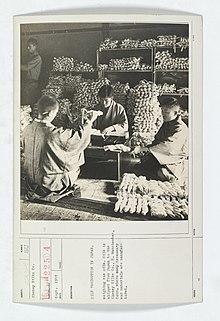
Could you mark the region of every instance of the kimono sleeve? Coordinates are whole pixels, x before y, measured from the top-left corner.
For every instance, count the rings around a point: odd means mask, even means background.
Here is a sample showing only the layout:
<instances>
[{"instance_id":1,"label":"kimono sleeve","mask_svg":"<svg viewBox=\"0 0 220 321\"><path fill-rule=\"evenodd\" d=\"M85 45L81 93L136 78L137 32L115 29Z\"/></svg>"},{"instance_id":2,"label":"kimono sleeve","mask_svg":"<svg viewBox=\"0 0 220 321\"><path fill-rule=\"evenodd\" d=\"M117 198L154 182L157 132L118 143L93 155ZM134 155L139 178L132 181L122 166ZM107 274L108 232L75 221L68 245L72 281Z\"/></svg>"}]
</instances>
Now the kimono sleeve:
<instances>
[{"instance_id":1,"label":"kimono sleeve","mask_svg":"<svg viewBox=\"0 0 220 321\"><path fill-rule=\"evenodd\" d=\"M42 60L40 56L38 56L36 57L27 63L27 72L29 76L30 79L35 79L37 80L39 78L41 70Z\"/></svg>"},{"instance_id":2,"label":"kimono sleeve","mask_svg":"<svg viewBox=\"0 0 220 321\"><path fill-rule=\"evenodd\" d=\"M114 124L113 126L115 130L116 131L120 131L127 132L128 130L128 120L124 107L121 105L117 104L117 124Z\"/></svg>"},{"instance_id":3,"label":"kimono sleeve","mask_svg":"<svg viewBox=\"0 0 220 321\"><path fill-rule=\"evenodd\" d=\"M91 132L91 126L90 124L86 124L82 126L76 131L72 129L65 129L61 128L57 129L57 133L56 134L57 138L57 142L63 150L65 152L77 154L83 152L90 142Z\"/></svg>"},{"instance_id":4,"label":"kimono sleeve","mask_svg":"<svg viewBox=\"0 0 220 321\"><path fill-rule=\"evenodd\" d=\"M167 140L161 142L153 146L149 147L150 152L156 157L160 164L165 164L163 165L175 163L179 161L184 157L188 157L188 132L187 128L183 127L182 127L171 136L167 138Z\"/></svg>"}]
</instances>

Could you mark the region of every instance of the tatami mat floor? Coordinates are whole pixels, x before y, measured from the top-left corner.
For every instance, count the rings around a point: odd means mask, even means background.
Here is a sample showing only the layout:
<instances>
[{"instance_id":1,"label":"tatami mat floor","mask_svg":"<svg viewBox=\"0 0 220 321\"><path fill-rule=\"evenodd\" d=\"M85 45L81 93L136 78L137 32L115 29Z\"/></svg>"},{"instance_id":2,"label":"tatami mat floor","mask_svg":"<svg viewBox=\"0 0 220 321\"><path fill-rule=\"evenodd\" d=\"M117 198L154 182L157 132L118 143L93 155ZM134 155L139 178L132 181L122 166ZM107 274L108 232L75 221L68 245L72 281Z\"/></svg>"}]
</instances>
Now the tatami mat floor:
<instances>
[{"instance_id":1,"label":"tatami mat floor","mask_svg":"<svg viewBox=\"0 0 220 321\"><path fill-rule=\"evenodd\" d=\"M48 203L44 203L44 204L28 202L22 198L21 201L21 220L59 220L94 221L107 221L118 220L120 221L124 219L116 216L113 217L106 215L103 209L103 214L97 213L90 213L87 209L87 211L82 210L78 207L74 210L72 204L69 209L66 203L67 208L62 207L56 203L52 205ZM108 203L115 203L116 197L114 192L115 190L115 181L108 180L84 179L79 179L76 183L80 186L82 197L82 203L84 199L90 199L94 201L98 201ZM68 204L68 199L66 199Z\"/></svg>"},{"instance_id":2,"label":"tatami mat floor","mask_svg":"<svg viewBox=\"0 0 220 321\"><path fill-rule=\"evenodd\" d=\"M96 213L90 213L86 211L69 209L52 206L45 204L37 204L28 202L21 199L21 220L58 220L63 221L61 220L88 221L122 221L122 218L112 217L104 215L94 214Z\"/></svg>"}]
</instances>

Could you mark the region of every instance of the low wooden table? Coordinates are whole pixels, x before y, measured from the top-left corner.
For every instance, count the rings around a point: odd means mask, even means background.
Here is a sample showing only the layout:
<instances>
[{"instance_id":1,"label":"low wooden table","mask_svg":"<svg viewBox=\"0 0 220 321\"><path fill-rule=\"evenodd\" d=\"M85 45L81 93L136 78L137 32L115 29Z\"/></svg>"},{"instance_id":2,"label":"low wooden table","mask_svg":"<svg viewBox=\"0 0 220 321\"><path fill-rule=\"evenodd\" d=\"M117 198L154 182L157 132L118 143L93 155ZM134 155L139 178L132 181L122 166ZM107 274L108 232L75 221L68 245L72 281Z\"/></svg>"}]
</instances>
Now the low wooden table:
<instances>
[{"instance_id":1,"label":"low wooden table","mask_svg":"<svg viewBox=\"0 0 220 321\"><path fill-rule=\"evenodd\" d=\"M96 146L88 146L86 150L85 151L85 158L90 158L97 159L105 161L110 160L114 160L116 161L116 165L117 181L120 181L121 175L121 156L122 152L120 151L106 151L105 152L104 147Z\"/></svg>"}]
</instances>

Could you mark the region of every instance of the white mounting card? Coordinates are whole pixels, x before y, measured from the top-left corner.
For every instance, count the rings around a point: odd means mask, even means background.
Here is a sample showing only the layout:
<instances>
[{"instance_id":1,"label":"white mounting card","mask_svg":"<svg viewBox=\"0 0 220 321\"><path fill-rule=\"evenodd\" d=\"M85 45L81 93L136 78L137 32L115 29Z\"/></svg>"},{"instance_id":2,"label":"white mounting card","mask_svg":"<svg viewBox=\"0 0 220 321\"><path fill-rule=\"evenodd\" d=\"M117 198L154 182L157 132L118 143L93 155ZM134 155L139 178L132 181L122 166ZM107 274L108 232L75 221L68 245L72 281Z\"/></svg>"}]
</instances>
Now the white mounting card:
<instances>
[{"instance_id":1,"label":"white mounting card","mask_svg":"<svg viewBox=\"0 0 220 321\"><path fill-rule=\"evenodd\" d=\"M171 14L111 15L30 15L14 17L14 265L13 296L14 302L30 303L133 304L202 302L202 268L202 91L202 17L194 14ZM89 108L97 94L97 83L107 79L121 91L118 97L126 96L123 104L127 112L126 105L131 97L138 90L141 80L148 84L154 83L158 91L155 98L158 102L163 95L175 97L185 107L183 116L187 114L187 124L189 136L188 179L188 191L180 201L172 188L172 182L168 187L164 196L156 181L156 191L153 197L156 204L165 204L167 200L172 205L173 215L154 214L152 202L148 197L151 191L146 192L148 214L123 208L119 211L114 211L117 195L105 188L107 183L117 189L122 179L123 167L123 152L107 152L116 157L109 157L108 164L109 172L116 170L117 175L106 179L92 177L93 171L87 177L79 176L78 183L81 187L81 198L75 198L70 195L55 203L40 201L30 201L25 198L25 176L21 147L21 129L27 119L22 119L21 115L27 103L23 103L23 78L22 67L27 55L26 46L29 38L37 38L39 53L42 59L41 76L46 94L57 94L60 106L65 110L64 99L70 103L73 117L81 107ZM133 183L130 194L143 200L143 191ZM183 215L179 201L187 203L187 215ZM98 155L109 155L100 146L94 150ZM70 92L67 91L67 78L73 82ZM121 89L125 83L129 83L129 89L126 93ZM130 106L135 109L137 98ZM87 164L88 150L85 150L85 159ZM129 68L130 64L136 65L135 70ZM35 106L32 105L32 119ZM145 119L152 119L146 114ZM165 92L165 87L171 90ZM167 185L162 181L162 187ZM62 97L58 95L62 90ZM105 200L101 199L102 193Z\"/></svg>"}]
</instances>

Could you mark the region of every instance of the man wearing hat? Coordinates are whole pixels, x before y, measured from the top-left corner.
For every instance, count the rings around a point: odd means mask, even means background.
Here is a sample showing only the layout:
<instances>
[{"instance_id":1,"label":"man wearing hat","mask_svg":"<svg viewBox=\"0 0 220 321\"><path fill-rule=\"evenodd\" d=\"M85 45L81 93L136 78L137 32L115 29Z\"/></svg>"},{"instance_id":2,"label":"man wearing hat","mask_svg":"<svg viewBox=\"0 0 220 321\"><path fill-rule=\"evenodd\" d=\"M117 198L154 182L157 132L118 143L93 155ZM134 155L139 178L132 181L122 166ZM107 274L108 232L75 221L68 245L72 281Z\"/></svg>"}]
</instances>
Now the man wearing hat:
<instances>
[{"instance_id":1,"label":"man wearing hat","mask_svg":"<svg viewBox=\"0 0 220 321\"><path fill-rule=\"evenodd\" d=\"M70 129L57 128L51 123L55 117L59 108L57 100L54 96L45 95L41 97L37 104L38 106L38 118L36 119L24 129L22 137L22 145L24 152L24 159L25 157L24 167L27 177L27 192L26 196L28 200L40 199L46 201L54 202L67 195L76 192L76 187L75 182L80 172L80 166L84 164L84 149L89 145L92 125L100 113L96 111L90 112L90 119L87 119L84 125L77 131Z\"/></svg>"},{"instance_id":2,"label":"man wearing hat","mask_svg":"<svg viewBox=\"0 0 220 321\"><path fill-rule=\"evenodd\" d=\"M181 118L180 113L180 105L178 100L173 97L164 97L161 104L163 119L163 124L156 135L154 140L150 146L146 147L136 147L133 152L134 155L138 154L142 155L140 164L138 164L136 168L137 174L146 176L149 179L159 179L163 181L171 181L177 179L181 185L186 184L188 177L188 128Z\"/></svg>"}]
</instances>

